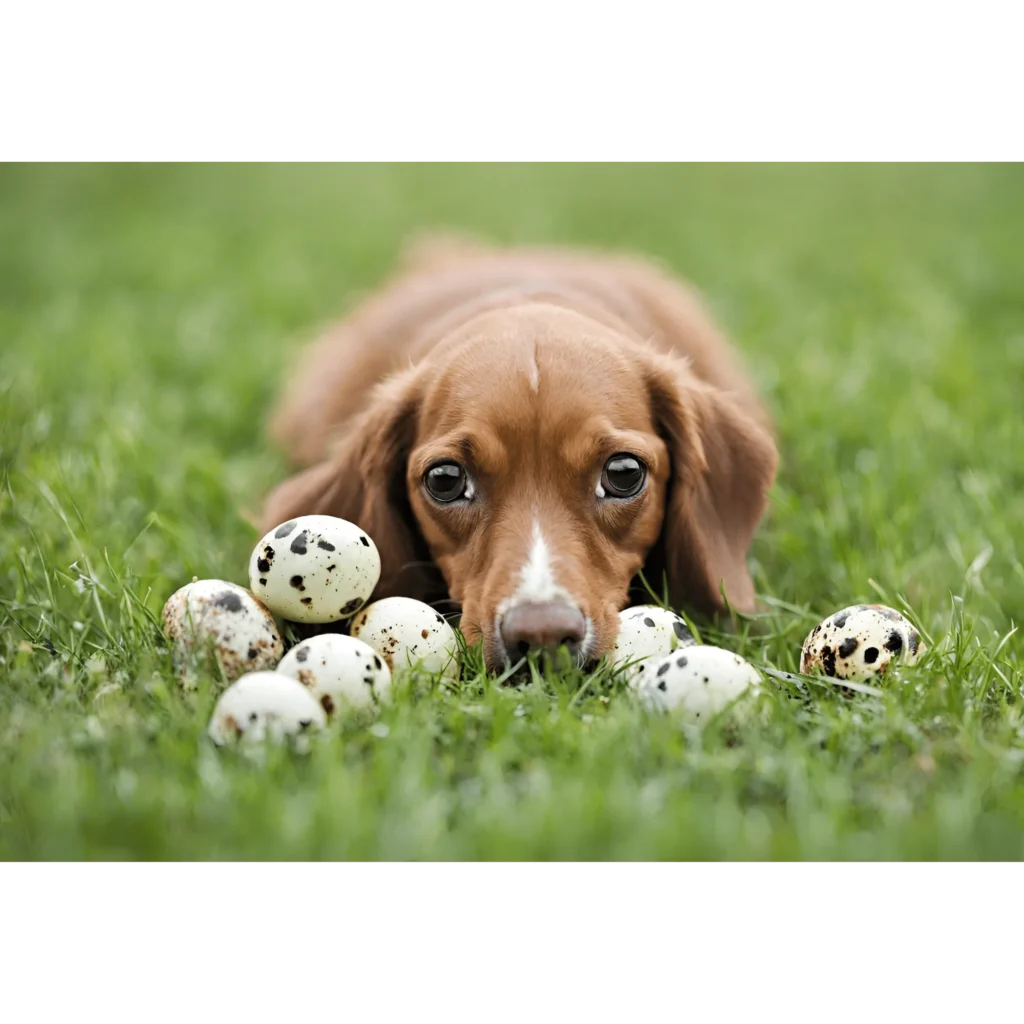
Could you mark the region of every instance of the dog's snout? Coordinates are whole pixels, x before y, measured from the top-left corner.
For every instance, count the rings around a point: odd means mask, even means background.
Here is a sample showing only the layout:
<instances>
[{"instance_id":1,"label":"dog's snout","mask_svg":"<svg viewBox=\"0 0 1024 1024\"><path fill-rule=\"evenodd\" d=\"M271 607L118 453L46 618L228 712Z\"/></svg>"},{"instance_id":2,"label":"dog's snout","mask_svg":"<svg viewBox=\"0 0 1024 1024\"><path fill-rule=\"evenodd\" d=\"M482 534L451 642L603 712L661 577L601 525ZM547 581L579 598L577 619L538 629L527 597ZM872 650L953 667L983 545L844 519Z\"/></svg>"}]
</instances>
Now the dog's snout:
<instances>
[{"instance_id":1,"label":"dog's snout","mask_svg":"<svg viewBox=\"0 0 1024 1024\"><path fill-rule=\"evenodd\" d=\"M576 608L562 601L523 602L509 609L502 618L500 627L501 637L510 656L521 656L535 648L555 648L561 645L574 649L583 642L586 631L586 622L582 613Z\"/></svg>"}]
</instances>

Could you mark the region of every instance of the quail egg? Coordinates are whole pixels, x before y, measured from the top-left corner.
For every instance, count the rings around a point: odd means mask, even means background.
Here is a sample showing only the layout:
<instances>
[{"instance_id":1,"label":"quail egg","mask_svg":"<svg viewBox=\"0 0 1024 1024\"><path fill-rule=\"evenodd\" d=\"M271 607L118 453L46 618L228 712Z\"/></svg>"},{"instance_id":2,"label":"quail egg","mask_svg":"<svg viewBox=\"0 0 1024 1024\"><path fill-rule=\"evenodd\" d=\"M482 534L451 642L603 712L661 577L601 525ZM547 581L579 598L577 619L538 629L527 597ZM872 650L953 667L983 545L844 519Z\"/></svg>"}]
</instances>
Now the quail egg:
<instances>
[{"instance_id":1,"label":"quail egg","mask_svg":"<svg viewBox=\"0 0 1024 1024\"><path fill-rule=\"evenodd\" d=\"M630 607L619 613L620 626L617 640L609 656L609 663L617 669L623 669L629 677L633 676L645 659L665 655L679 648L695 644L695 640L684 620L673 611L654 605Z\"/></svg>"},{"instance_id":2,"label":"quail egg","mask_svg":"<svg viewBox=\"0 0 1024 1024\"><path fill-rule=\"evenodd\" d=\"M247 672L272 668L283 654L283 643L277 625L268 609L244 588L222 580L197 580L176 591L165 604L162 615L164 632L172 645L172 657L184 684L192 684L194 666L212 648L224 677L230 682Z\"/></svg>"},{"instance_id":3,"label":"quail egg","mask_svg":"<svg viewBox=\"0 0 1024 1024\"><path fill-rule=\"evenodd\" d=\"M393 673L404 667L417 664L428 673L440 673L442 677L454 681L459 677L458 645L454 631L444 618L428 605L414 599L396 596L382 599L366 607L355 616L350 627L351 635L364 641L381 656Z\"/></svg>"},{"instance_id":4,"label":"quail egg","mask_svg":"<svg viewBox=\"0 0 1024 1024\"><path fill-rule=\"evenodd\" d=\"M292 648L279 663L277 671L295 678L309 689L320 702L327 714L331 715L340 702L358 706L370 705L389 691L391 684L391 671L376 651L360 639L338 634L328 633L308 638Z\"/></svg>"},{"instance_id":5,"label":"quail egg","mask_svg":"<svg viewBox=\"0 0 1024 1024\"><path fill-rule=\"evenodd\" d=\"M208 729L209 737L219 745L236 741L259 743L267 739L278 741L290 736L298 736L326 725L326 713L310 690L293 677L275 672L257 672L244 675L229 687L217 701Z\"/></svg>"},{"instance_id":6,"label":"quail egg","mask_svg":"<svg viewBox=\"0 0 1024 1024\"><path fill-rule=\"evenodd\" d=\"M896 610L880 604L849 606L826 618L810 632L803 644L800 665L801 673L821 672L830 677L849 680L864 680L883 675L893 660L898 657L908 664L913 664L923 650L920 635L910 622Z\"/></svg>"},{"instance_id":7,"label":"quail egg","mask_svg":"<svg viewBox=\"0 0 1024 1024\"><path fill-rule=\"evenodd\" d=\"M305 623L329 623L349 617L365 604L380 578L380 558L374 543L360 528L345 520L327 515L305 515L286 522L267 533L256 546L250 558L249 577L252 590L274 613L290 621Z\"/></svg>"},{"instance_id":8,"label":"quail egg","mask_svg":"<svg viewBox=\"0 0 1024 1024\"><path fill-rule=\"evenodd\" d=\"M641 664L631 683L643 703L651 709L665 711L678 709L685 717L695 722L703 722L724 709L731 702L749 690L757 691L761 675L745 660L732 652L718 647L694 645Z\"/></svg>"}]
</instances>

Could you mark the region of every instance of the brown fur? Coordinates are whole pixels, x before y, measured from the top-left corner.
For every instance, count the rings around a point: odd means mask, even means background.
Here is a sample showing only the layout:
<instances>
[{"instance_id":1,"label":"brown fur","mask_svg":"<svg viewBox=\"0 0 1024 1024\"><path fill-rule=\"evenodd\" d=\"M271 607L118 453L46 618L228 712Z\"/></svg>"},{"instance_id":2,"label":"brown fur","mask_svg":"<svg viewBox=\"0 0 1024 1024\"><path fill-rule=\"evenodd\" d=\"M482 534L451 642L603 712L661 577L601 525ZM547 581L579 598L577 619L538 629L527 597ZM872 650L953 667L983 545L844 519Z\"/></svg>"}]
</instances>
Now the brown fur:
<instances>
[{"instance_id":1,"label":"brown fur","mask_svg":"<svg viewBox=\"0 0 1024 1024\"><path fill-rule=\"evenodd\" d=\"M594 625L588 656L597 657L614 642L618 610L628 602L630 580L645 565L656 587L665 571L674 603L711 613L722 607L721 590L739 610L751 610L755 597L744 559L774 477L777 459L770 421L726 342L690 291L669 275L640 260L544 250L490 250L462 240L419 243L407 252L404 270L310 348L272 422L272 435L305 470L284 483L268 499L262 521L267 528L301 513L324 512L356 522L373 537L381 553L382 575L375 597L398 593L425 598L449 594L463 605L462 627L470 643L482 635L489 664L498 665L505 654L494 626L527 560L535 521L541 524L557 582ZM421 477L432 460L451 456L472 467L479 499L464 507L437 506L423 492ZM604 459L620 450L640 455L649 467L647 488L630 502L600 502L592 490Z\"/></svg>"}]
</instances>

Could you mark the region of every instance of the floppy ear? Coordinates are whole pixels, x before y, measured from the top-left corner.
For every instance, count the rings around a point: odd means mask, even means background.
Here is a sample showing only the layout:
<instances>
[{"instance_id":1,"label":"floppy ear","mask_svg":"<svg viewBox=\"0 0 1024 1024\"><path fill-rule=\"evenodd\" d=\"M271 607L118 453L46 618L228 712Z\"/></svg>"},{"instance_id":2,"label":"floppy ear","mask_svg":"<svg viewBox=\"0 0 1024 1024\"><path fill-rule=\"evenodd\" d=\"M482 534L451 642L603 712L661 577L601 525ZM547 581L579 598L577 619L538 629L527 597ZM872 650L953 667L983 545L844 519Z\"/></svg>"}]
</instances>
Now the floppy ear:
<instances>
[{"instance_id":1,"label":"floppy ear","mask_svg":"<svg viewBox=\"0 0 1024 1024\"><path fill-rule=\"evenodd\" d=\"M278 486L267 499L261 521L264 531L301 514L325 514L340 517L358 525L373 539L381 558L381 576L373 599L399 594L424 599L435 596L438 578L410 507L406 486L406 461L413 441L421 391L415 367L378 384L367 408L344 427L326 460L298 474Z\"/></svg>"},{"instance_id":2,"label":"floppy ear","mask_svg":"<svg viewBox=\"0 0 1024 1024\"><path fill-rule=\"evenodd\" d=\"M657 590L661 571L665 571L673 604L691 606L707 614L723 609L722 588L730 605L743 612L754 611L755 593L746 564L746 555L754 532L767 504L767 492L774 480L778 459L775 443L765 427L734 396L695 378L685 363L671 356L655 357L648 379L655 421L669 449L672 466L662 535L648 560L650 584Z\"/></svg>"}]
</instances>

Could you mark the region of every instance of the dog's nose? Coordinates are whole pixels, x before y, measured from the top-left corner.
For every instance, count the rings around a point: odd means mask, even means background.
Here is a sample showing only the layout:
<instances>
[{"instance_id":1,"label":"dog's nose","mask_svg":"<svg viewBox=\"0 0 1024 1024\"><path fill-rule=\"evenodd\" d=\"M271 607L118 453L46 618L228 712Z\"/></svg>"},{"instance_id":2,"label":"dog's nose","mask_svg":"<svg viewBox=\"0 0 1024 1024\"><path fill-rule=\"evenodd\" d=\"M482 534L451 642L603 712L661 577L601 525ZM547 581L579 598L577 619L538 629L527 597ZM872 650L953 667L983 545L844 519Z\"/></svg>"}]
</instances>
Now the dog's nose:
<instances>
[{"instance_id":1,"label":"dog's nose","mask_svg":"<svg viewBox=\"0 0 1024 1024\"><path fill-rule=\"evenodd\" d=\"M586 629L585 618L579 610L564 602L557 601L519 603L507 611L502 618L500 630L502 639L510 655L524 655L532 648L553 648L563 645L573 649L583 641Z\"/></svg>"}]
</instances>

